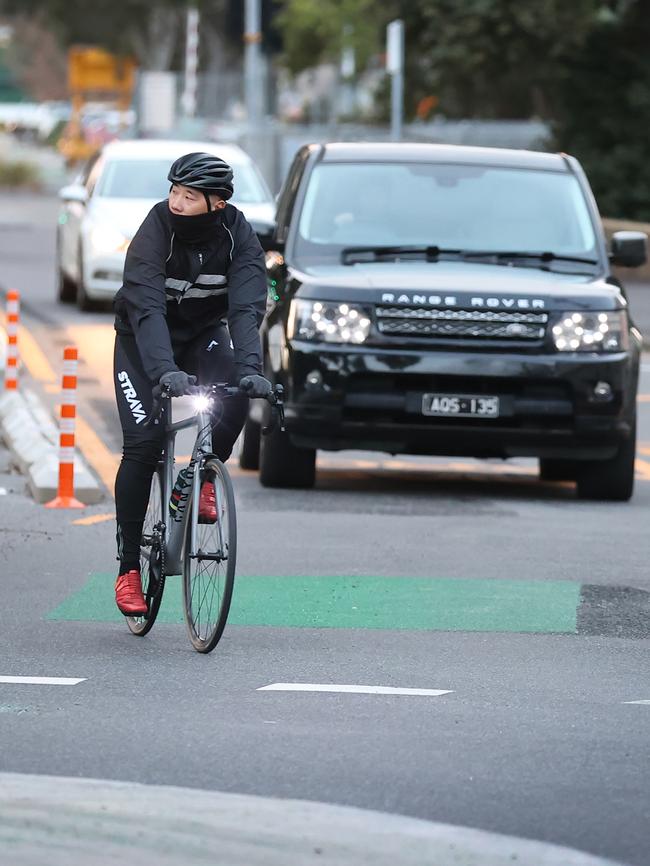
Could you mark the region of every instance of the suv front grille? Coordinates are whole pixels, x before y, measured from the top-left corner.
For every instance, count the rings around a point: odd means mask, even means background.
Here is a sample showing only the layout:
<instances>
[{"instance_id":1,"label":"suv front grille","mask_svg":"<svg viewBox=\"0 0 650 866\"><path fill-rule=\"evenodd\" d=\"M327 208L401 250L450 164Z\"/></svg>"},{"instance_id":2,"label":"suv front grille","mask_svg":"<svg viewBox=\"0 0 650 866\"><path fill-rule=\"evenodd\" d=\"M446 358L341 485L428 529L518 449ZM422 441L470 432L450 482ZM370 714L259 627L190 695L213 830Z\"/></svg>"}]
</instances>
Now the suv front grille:
<instances>
[{"instance_id":1,"label":"suv front grille","mask_svg":"<svg viewBox=\"0 0 650 866\"><path fill-rule=\"evenodd\" d=\"M377 325L380 333L391 336L450 338L467 338L501 340L536 341L544 338L548 315L544 313L517 311L440 309L406 306L392 306L378 305L376 309Z\"/></svg>"}]
</instances>

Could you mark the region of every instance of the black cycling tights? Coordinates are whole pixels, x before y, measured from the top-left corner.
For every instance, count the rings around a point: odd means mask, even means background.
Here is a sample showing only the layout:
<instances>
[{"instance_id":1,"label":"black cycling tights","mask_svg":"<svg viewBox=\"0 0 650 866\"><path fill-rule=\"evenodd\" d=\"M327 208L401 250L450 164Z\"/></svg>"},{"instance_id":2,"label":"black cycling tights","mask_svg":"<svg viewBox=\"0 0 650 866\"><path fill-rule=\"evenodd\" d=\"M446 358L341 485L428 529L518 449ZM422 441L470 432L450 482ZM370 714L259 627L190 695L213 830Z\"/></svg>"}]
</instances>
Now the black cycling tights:
<instances>
[{"instance_id":1,"label":"black cycling tights","mask_svg":"<svg viewBox=\"0 0 650 866\"><path fill-rule=\"evenodd\" d=\"M142 527L149 497L153 473L161 456L163 432L159 425L143 427L143 421L150 411L152 402L152 384L144 371L134 336L117 335L114 356L114 381L119 415L123 433L123 455L115 483L118 557L120 561L119 573L139 568L139 552ZM199 383L224 382L235 384L233 353L227 328L220 324L207 330L188 346L174 347L177 366L190 374L197 375ZM227 460L245 421L248 399L243 396L224 400L219 422L213 431L212 440L213 451L223 461Z\"/></svg>"}]
</instances>

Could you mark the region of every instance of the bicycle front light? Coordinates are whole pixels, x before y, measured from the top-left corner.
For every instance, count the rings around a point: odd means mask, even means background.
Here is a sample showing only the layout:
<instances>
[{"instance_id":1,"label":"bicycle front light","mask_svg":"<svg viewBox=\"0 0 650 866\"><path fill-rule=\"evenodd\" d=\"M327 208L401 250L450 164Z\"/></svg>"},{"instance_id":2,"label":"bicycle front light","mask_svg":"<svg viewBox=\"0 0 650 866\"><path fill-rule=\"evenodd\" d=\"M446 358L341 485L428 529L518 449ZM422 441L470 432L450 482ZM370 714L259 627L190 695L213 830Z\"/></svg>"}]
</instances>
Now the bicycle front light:
<instances>
[{"instance_id":1,"label":"bicycle front light","mask_svg":"<svg viewBox=\"0 0 650 866\"><path fill-rule=\"evenodd\" d=\"M370 331L371 321L369 311L361 305L345 303L292 299L288 327L288 338L329 342L362 344L367 338Z\"/></svg>"},{"instance_id":2,"label":"bicycle front light","mask_svg":"<svg viewBox=\"0 0 650 866\"><path fill-rule=\"evenodd\" d=\"M622 310L605 312L563 312L561 319L552 327L553 342L557 351L564 352L615 352L627 350L628 344L627 313Z\"/></svg>"},{"instance_id":3,"label":"bicycle front light","mask_svg":"<svg viewBox=\"0 0 650 866\"><path fill-rule=\"evenodd\" d=\"M193 408L196 413L203 412L207 412L212 405L212 400L210 396L204 395L197 395L192 398L192 404Z\"/></svg>"}]
</instances>

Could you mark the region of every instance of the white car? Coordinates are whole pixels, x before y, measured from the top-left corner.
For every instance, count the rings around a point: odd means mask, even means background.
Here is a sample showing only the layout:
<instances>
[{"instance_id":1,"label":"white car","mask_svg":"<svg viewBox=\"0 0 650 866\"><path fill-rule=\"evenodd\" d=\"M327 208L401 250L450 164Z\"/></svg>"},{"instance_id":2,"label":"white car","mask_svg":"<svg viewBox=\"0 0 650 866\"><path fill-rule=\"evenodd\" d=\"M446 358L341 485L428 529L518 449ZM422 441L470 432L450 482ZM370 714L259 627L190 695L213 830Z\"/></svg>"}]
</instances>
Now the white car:
<instances>
[{"instance_id":1,"label":"white car","mask_svg":"<svg viewBox=\"0 0 650 866\"><path fill-rule=\"evenodd\" d=\"M61 206L57 230L58 299L65 302L76 300L79 309L90 309L95 302L110 300L121 286L126 251L134 234L153 205L167 197L170 185L167 176L171 163L182 154L198 151L214 153L231 165L234 173L234 195L231 200L254 226L263 229L274 222L275 201L256 165L238 145L190 141L130 140L109 142L87 165L77 182L60 190Z\"/></svg>"}]
</instances>

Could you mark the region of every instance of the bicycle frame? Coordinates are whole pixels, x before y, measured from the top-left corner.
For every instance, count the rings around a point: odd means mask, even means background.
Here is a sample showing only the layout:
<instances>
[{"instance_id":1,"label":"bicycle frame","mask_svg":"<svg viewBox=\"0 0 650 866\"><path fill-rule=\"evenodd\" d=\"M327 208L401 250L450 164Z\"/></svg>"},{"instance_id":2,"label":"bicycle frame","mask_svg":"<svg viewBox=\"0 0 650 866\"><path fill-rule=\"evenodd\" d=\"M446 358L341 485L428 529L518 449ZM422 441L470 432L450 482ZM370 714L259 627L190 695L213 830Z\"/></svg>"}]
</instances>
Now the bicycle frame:
<instances>
[{"instance_id":1,"label":"bicycle frame","mask_svg":"<svg viewBox=\"0 0 650 866\"><path fill-rule=\"evenodd\" d=\"M192 503L198 501L200 487L199 468L204 457L213 453L211 435L213 420L209 412L200 409L192 416L177 422L172 421L172 400L168 400L165 413L165 433L162 460L163 465L161 498L164 515L165 575L177 575L182 574L183 547L186 530L186 524ZM178 509L174 517L169 514L169 504L174 483L175 449L176 433L192 427L197 427L197 434L188 468L193 474L190 492L185 502L179 503Z\"/></svg>"}]
</instances>

